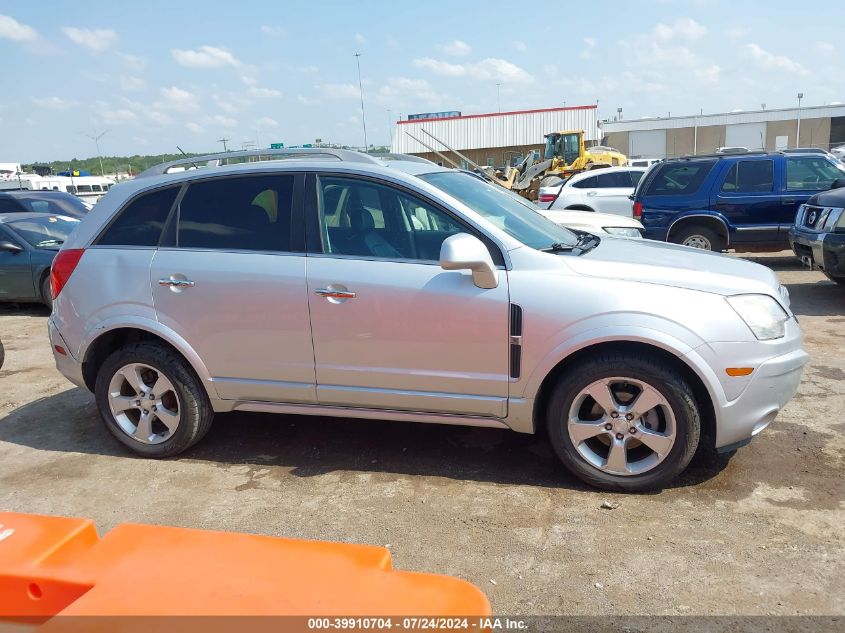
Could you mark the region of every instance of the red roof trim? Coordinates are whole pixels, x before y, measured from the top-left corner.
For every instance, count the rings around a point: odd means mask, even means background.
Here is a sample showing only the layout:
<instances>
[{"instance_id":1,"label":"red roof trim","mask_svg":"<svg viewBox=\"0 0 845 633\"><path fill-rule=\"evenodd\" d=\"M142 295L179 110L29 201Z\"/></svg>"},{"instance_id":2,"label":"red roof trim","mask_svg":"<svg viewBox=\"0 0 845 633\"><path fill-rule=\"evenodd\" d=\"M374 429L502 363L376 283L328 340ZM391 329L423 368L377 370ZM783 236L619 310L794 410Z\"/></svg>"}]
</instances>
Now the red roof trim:
<instances>
[{"instance_id":1,"label":"red roof trim","mask_svg":"<svg viewBox=\"0 0 845 633\"><path fill-rule=\"evenodd\" d=\"M503 116L519 114L530 114L548 112L553 112L575 110L596 109L598 105L584 105L580 106L574 106L527 110L480 114L465 115L458 117L448 117L429 119L405 120L397 121L397 124L416 124L437 121L480 118Z\"/></svg>"}]
</instances>

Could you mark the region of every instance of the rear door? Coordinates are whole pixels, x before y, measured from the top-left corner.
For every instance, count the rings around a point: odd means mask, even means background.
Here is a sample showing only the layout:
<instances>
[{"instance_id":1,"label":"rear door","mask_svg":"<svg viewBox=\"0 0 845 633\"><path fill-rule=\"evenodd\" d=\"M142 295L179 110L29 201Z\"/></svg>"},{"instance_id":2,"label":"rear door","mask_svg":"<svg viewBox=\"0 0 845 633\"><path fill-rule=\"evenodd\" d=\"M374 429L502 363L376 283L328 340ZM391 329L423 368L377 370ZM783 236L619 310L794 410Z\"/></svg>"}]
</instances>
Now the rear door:
<instances>
[{"instance_id":1,"label":"rear door","mask_svg":"<svg viewBox=\"0 0 845 633\"><path fill-rule=\"evenodd\" d=\"M604 173L600 172L597 175L597 188L586 192L588 198L592 197L593 202L591 205L596 211L626 216L632 216L632 205L629 197L633 192L634 186L631 179L630 172L624 171L609 171Z\"/></svg>"},{"instance_id":2,"label":"rear door","mask_svg":"<svg viewBox=\"0 0 845 633\"><path fill-rule=\"evenodd\" d=\"M722 214L735 229L736 233L730 240L735 243L770 243L778 241L779 228L782 211L782 196L775 186L775 162L773 158L750 158L735 161L727 170L711 193L711 205L713 209Z\"/></svg>"},{"instance_id":3,"label":"rear door","mask_svg":"<svg viewBox=\"0 0 845 633\"><path fill-rule=\"evenodd\" d=\"M306 292L304 242L301 209L303 175L290 173L276 173L269 175L237 175L191 182L178 200L162 245L153 259L149 276L158 320L183 338L199 354L209 371L218 395L224 399L302 403L314 403L314 364Z\"/></svg>"}]
</instances>

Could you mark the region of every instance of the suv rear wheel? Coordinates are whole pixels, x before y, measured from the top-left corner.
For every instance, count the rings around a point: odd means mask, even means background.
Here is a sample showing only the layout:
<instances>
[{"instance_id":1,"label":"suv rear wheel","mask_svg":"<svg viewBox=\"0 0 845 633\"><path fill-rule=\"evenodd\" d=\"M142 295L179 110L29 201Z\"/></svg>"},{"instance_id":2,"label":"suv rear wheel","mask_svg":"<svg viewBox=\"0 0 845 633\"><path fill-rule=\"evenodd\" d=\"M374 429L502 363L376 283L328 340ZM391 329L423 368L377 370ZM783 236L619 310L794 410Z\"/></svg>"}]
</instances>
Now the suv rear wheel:
<instances>
[{"instance_id":1,"label":"suv rear wheel","mask_svg":"<svg viewBox=\"0 0 845 633\"><path fill-rule=\"evenodd\" d=\"M118 440L134 452L147 457L168 457L182 452L200 440L210 428L213 412L206 391L194 371L184 359L163 345L151 343L134 343L119 349L111 354L102 365L96 378L95 393L97 405L106 427Z\"/></svg>"},{"instance_id":2,"label":"suv rear wheel","mask_svg":"<svg viewBox=\"0 0 845 633\"><path fill-rule=\"evenodd\" d=\"M835 276L830 274L826 272L824 272L825 276L830 280L836 283L841 285L845 285L845 276Z\"/></svg>"},{"instance_id":3,"label":"suv rear wheel","mask_svg":"<svg viewBox=\"0 0 845 633\"><path fill-rule=\"evenodd\" d=\"M700 416L692 391L684 377L655 359L628 354L605 353L578 365L566 373L556 386L547 406L546 421L552 445L563 464L576 476L590 485L604 489L637 492L664 487L686 468L694 454L700 438Z\"/></svg>"},{"instance_id":4,"label":"suv rear wheel","mask_svg":"<svg viewBox=\"0 0 845 633\"><path fill-rule=\"evenodd\" d=\"M719 252L726 250L726 244L724 239L715 231L707 226L699 225L688 225L680 229L672 236L671 241L675 243L694 248Z\"/></svg>"}]
</instances>

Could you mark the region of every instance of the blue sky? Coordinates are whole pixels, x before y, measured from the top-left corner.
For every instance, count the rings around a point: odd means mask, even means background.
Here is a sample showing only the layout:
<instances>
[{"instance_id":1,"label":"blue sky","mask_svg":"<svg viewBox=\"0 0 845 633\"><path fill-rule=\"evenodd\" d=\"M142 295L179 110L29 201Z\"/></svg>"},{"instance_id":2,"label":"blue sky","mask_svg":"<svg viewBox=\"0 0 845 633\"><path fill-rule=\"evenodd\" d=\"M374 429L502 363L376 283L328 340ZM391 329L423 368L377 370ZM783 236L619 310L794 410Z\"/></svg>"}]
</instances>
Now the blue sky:
<instances>
[{"instance_id":1,"label":"blue sky","mask_svg":"<svg viewBox=\"0 0 845 633\"><path fill-rule=\"evenodd\" d=\"M361 116L354 53L360 51L369 143L388 144L393 120L407 113L450 110L474 113L497 111L497 82L502 111L599 102L599 117L612 117L620 106L626 118L706 112L793 106L797 92L804 92L804 106L845 101L845 46L840 29L845 22L845 3L749 2L723 0L581 3L518 3L392 2L260 2L256 0L217 2L87 2L83 0L69 4L0 2L0 162L64 159L96 154L88 135L108 130L100 142L104 155L170 152L178 145L189 151L214 151L222 147L216 140L226 136L231 149L249 141L301 144L316 140L362 145Z\"/></svg>"}]
</instances>

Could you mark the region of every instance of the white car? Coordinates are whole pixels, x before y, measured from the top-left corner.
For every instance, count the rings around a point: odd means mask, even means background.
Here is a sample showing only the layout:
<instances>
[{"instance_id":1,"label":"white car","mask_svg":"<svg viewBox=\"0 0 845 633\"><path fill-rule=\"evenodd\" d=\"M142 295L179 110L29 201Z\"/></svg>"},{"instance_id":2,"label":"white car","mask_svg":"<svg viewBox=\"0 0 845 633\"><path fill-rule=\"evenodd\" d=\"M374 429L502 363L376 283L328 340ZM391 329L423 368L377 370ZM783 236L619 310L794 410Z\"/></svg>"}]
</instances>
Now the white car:
<instances>
[{"instance_id":1,"label":"white car","mask_svg":"<svg viewBox=\"0 0 845 633\"><path fill-rule=\"evenodd\" d=\"M632 202L630 198L639 180L647 170L643 168L627 167L612 167L596 170L586 171L572 176L561 185L541 187L538 196L538 210L562 209L599 212L632 217Z\"/></svg>"},{"instance_id":2,"label":"white car","mask_svg":"<svg viewBox=\"0 0 845 633\"><path fill-rule=\"evenodd\" d=\"M572 210L548 210L538 209L539 213L560 226L585 232L600 236L604 234L640 239L644 232L644 227L638 220L620 215Z\"/></svg>"}]
</instances>

